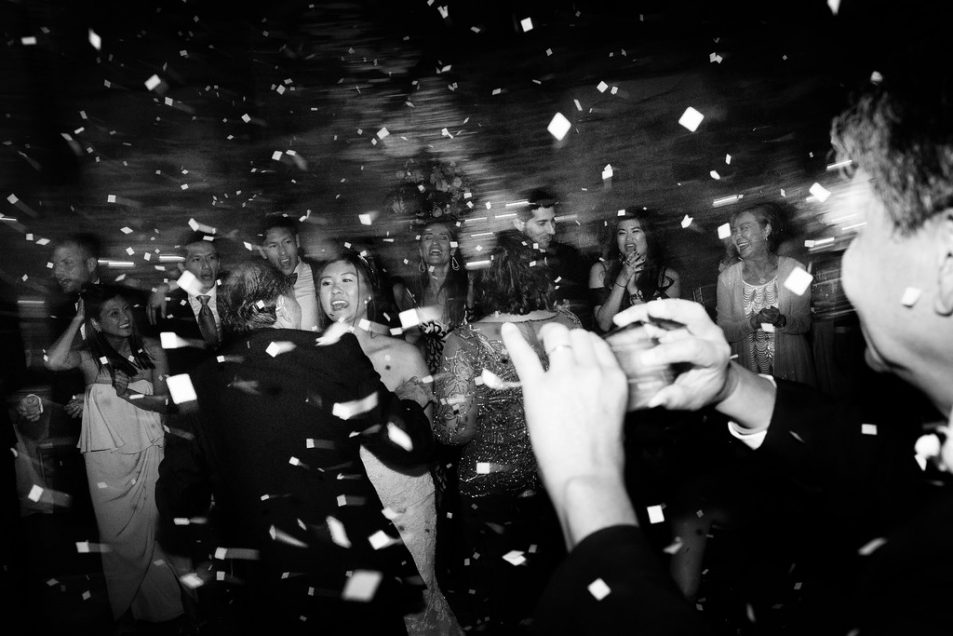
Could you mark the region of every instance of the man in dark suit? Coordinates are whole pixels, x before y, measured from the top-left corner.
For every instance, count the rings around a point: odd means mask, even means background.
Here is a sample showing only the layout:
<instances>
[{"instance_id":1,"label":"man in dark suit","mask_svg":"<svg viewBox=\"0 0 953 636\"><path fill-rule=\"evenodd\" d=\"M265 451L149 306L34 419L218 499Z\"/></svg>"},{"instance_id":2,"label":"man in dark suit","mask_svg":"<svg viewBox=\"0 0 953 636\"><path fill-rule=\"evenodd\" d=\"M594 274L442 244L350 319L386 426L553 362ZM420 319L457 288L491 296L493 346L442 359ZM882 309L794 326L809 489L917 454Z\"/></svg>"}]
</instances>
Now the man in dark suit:
<instances>
[{"instance_id":1,"label":"man in dark suit","mask_svg":"<svg viewBox=\"0 0 953 636\"><path fill-rule=\"evenodd\" d=\"M166 288L161 288L154 294L149 306L150 322L155 322L167 354L172 375L189 372L218 347L220 340L220 316L218 308L217 284L221 266L220 258L213 236L199 232L193 232L184 237L180 244L183 260L178 266L183 275L179 280L185 284L166 294Z\"/></svg>"},{"instance_id":2,"label":"man in dark suit","mask_svg":"<svg viewBox=\"0 0 953 636\"><path fill-rule=\"evenodd\" d=\"M301 315L287 277L262 261L240 264L220 287L219 298L225 341L218 360L209 359L192 372L187 387L194 390L195 400L172 393L183 409L191 406L193 444L167 447L157 487L157 504L165 520L206 518L221 538L210 567L198 567L194 576L207 587L227 586L228 610L223 628L339 634L404 633L403 614L418 609L420 577L368 478L358 453L361 444L391 464L412 466L427 460L433 447L429 423L419 403L388 392L352 334L322 337L297 329Z\"/></svg>"},{"instance_id":3,"label":"man in dark suit","mask_svg":"<svg viewBox=\"0 0 953 636\"><path fill-rule=\"evenodd\" d=\"M798 591L810 599L784 633L833 634L947 634L953 621L953 491L948 474L953 471L953 196L953 79L948 69L935 72L934 55L920 55L905 67L883 72L884 81L867 89L831 128L839 158L857 169L833 203L836 213L859 217L863 226L842 258L842 283L860 319L867 345L866 360L875 370L894 373L924 393L942 419L923 430L906 421L870 422L858 404L832 400L802 385L755 375L730 360L730 346L701 305L681 300L660 300L630 308L615 317L615 323L676 321L683 326L662 336L660 344L625 356L626 367L679 365L680 375L651 398L647 406L694 410L710 405L729 418L726 432L752 450L765 474L798 486L785 492L806 499L805 514L824 533L809 542L805 555L821 565ZM641 531L624 489L620 438L626 379L606 343L587 333L553 329L542 334L550 365L545 373L536 355L512 328L503 334L524 389L527 423L544 480L562 519L571 554L553 580L538 614L542 633L590 633L697 634L703 629L697 616L669 580ZM640 329L623 332L635 342Z\"/></svg>"},{"instance_id":4,"label":"man in dark suit","mask_svg":"<svg viewBox=\"0 0 953 636\"><path fill-rule=\"evenodd\" d=\"M272 214L265 217L261 225L261 252L268 261L291 281L296 299L301 309L301 329L308 331L317 331L321 322L319 318L320 307L317 299L316 284L317 278L316 265L302 257L300 253L300 244L298 223L292 218L279 214Z\"/></svg>"}]
</instances>

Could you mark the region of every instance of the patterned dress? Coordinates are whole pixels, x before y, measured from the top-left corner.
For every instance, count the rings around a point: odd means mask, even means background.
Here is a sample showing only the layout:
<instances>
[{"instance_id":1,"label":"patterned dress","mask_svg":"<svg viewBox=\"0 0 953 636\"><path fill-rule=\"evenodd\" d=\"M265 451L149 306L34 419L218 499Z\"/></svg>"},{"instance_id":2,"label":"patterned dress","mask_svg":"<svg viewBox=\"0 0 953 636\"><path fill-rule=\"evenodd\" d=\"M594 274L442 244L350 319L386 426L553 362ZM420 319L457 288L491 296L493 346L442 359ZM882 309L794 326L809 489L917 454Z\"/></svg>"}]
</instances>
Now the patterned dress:
<instances>
[{"instance_id":1,"label":"patterned dress","mask_svg":"<svg viewBox=\"0 0 953 636\"><path fill-rule=\"evenodd\" d=\"M746 337L746 341L742 363L747 368L757 373L766 374L771 374L773 370L775 349L775 338L774 333L758 329ZM778 308L778 293L777 278L775 277L766 283L758 285L754 285L745 281L743 294L745 315L756 314L765 308Z\"/></svg>"}]
</instances>

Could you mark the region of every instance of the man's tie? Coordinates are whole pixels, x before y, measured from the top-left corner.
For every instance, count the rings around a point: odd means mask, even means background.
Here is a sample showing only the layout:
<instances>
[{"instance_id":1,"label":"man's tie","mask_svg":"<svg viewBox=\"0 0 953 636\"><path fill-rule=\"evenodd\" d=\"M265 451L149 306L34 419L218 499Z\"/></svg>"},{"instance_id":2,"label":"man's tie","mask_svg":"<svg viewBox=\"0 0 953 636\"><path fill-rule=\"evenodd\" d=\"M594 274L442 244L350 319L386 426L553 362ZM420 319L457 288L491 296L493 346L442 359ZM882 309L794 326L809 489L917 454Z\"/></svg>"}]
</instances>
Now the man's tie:
<instances>
[{"instance_id":1,"label":"man's tie","mask_svg":"<svg viewBox=\"0 0 953 636\"><path fill-rule=\"evenodd\" d=\"M288 278L292 286L296 284L298 277L298 273L296 272L291 273L293 274L288 275Z\"/></svg>"},{"instance_id":2,"label":"man's tie","mask_svg":"<svg viewBox=\"0 0 953 636\"><path fill-rule=\"evenodd\" d=\"M203 337L208 345L213 348L218 345L218 333L214 317L208 303L211 297L207 295L199 295L198 297L201 303L201 307L198 316L198 324Z\"/></svg>"}]
</instances>

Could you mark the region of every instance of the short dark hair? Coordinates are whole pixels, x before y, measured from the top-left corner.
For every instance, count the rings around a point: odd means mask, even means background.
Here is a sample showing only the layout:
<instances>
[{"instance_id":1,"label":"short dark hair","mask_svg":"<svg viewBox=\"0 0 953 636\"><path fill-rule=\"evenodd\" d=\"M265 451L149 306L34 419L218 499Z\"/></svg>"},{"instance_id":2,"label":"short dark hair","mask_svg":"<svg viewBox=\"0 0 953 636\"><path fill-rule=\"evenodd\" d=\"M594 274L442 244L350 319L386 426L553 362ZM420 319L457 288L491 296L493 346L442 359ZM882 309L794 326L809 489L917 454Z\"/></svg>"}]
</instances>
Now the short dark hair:
<instances>
[{"instance_id":1,"label":"short dark hair","mask_svg":"<svg viewBox=\"0 0 953 636\"><path fill-rule=\"evenodd\" d=\"M526 197L526 204L522 205L517 208L517 213L520 220L526 221L532 218L534 210L542 207L544 208L555 207L559 202L557 197L552 191L545 188L536 188L527 193Z\"/></svg>"},{"instance_id":2,"label":"short dark hair","mask_svg":"<svg viewBox=\"0 0 953 636\"><path fill-rule=\"evenodd\" d=\"M190 231L182 236L178 243L175 245L181 254L185 254L189 245L197 243L204 242L215 244L216 236L202 231Z\"/></svg>"},{"instance_id":3,"label":"short dark hair","mask_svg":"<svg viewBox=\"0 0 953 636\"><path fill-rule=\"evenodd\" d=\"M292 294L292 288L289 278L263 260L244 261L233 269L217 291L220 304L220 316L223 333L239 334L273 326L276 320L276 307L279 296Z\"/></svg>"},{"instance_id":4,"label":"short dark hair","mask_svg":"<svg viewBox=\"0 0 953 636\"><path fill-rule=\"evenodd\" d=\"M297 236L299 232L299 228L297 220L284 214L273 213L266 216L260 225L260 236L263 241L268 231L275 228L285 228L289 230L293 236Z\"/></svg>"},{"instance_id":5,"label":"short dark hair","mask_svg":"<svg viewBox=\"0 0 953 636\"><path fill-rule=\"evenodd\" d=\"M871 186L885 207L896 228L904 235L919 229L929 218L953 205L953 73L941 66L939 70L920 59L918 64L906 64L903 72L885 73L881 84L867 89L857 97L849 108L833 120L831 135L840 160L850 160L872 178Z\"/></svg>"},{"instance_id":6,"label":"short dark hair","mask_svg":"<svg viewBox=\"0 0 953 636\"><path fill-rule=\"evenodd\" d=\"M320 298L320 279L327 267L335 262L343 262L353 266L359 277L359 284L366 284L369 291L371 299L367 306L366 315L367 320L388 325L394 323L397 314L392 303L385 297L384 270L370 253L359 253L353 250L346 250L336 256L322 262L316 270L315 283ZM324 312L323 307L319 307L319 326L322 330L330 326L331 320Z\"/></svg>"},{"instance_id":7,"label":"short dark hair","mask_svg":"<svg viewBox=\"0 0 953 636\"><path fill-rule=\"evenodd\" d=\"M84 254L84 258L93 258L98 261L102 253L102 244L98 236L94 234L85 232L78 232L66 235L56 243L55 247L67 245L72 245L80 249Z\"/></svg>"},{"instance_id":8,"label":"short dark hair","mask_svg":"<svg viewBox=\"0 0 953 636\"><path fill-rule=\"evenodd\" d=\"M475 282L476 302L482 316L497 311L522 315L538 310L554 309L555 303L555 286L552 271L547 264L543 254L533 248L518 231L507 231L497 234L497 243L491 254L490 266L479 271Z\"/></svg>"}]
</instances>

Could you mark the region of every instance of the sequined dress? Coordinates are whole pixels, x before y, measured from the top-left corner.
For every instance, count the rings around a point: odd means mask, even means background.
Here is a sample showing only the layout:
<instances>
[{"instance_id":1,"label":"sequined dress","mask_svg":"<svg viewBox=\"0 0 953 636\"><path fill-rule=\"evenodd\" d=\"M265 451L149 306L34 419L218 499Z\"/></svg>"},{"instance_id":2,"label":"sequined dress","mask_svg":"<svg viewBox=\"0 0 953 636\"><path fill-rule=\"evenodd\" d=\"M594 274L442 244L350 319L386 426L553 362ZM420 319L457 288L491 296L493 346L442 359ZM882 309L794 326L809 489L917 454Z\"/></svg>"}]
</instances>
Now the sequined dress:
<instances>
[{"instance_id":1,"label":"sequined dress","mask_svg":"<svg viewBox=\"0 0 953 636\"><path fill-rule=\"evenodd\" d=\"M775 340L774 333L759 329L748 335L745 348L743 364L748 368L759 373L768 374L772 373L774 360L775 346ZM745 315L756 314L765 308L778 307L778 294L777 279L773 278L765 284L754 285L745 281L743 294Z\"/></svg>"},{"instance_id":2,"label":"sequined dress","mask_svg":"<svg viewBox=\"0 0 953 636\"><path fill-rule=\"evenodd\" d=\"M455 561L441 584L462 627L501 630L515 628L531 616L537 597L564 553L558 521L540 483L526 425L520 388L492 389L481 382L484 368L506 383L519 380L499 335L499 323L479 323L459 327L448 338L435 388L439 404L434 424L436 438L446 444L463 444L459 468L459 502L451 517L456 524L438 531L438 541L455 541ZM549 318L516 323L540 355L542 350L536 336L542 325L555 321L574 329L582 324L570 311L559 309Z\"/></svg>"}]
</instances>

